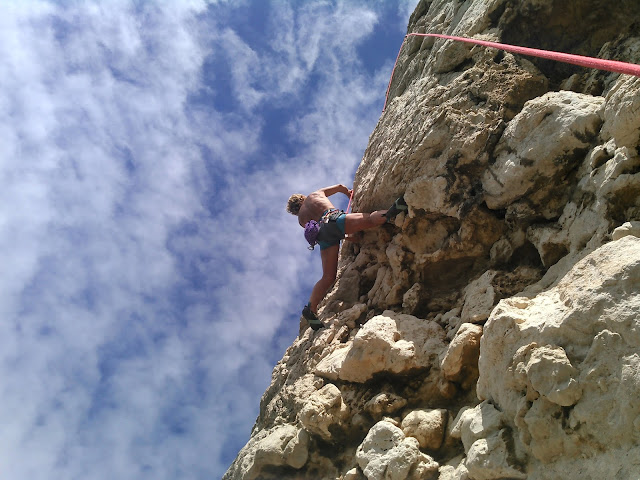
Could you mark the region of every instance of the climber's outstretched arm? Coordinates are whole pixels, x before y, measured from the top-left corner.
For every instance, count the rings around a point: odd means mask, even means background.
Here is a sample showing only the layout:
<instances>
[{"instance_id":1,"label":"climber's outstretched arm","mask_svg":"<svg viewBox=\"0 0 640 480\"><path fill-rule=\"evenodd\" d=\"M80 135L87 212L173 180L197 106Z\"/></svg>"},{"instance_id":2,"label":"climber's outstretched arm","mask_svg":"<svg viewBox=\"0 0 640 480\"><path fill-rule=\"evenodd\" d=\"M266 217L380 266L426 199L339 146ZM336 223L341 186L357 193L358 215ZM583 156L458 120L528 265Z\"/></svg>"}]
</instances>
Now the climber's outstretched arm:
<instances>
[{"instance_id":1,"label":"climber's outstretched arm","mask_svg":"<svg viewBox=\"0 0 640 480\"><path fill-rule=\"evenodd\" d=\"M352 195L351 194L351 190L349 188L342 184L337 184L339 185L335 185L328 187L323 188L319 190L319 191L324 193L327 197L332 195L336 193L343 193L348 196Z\"/></svg>"}]
</instances>

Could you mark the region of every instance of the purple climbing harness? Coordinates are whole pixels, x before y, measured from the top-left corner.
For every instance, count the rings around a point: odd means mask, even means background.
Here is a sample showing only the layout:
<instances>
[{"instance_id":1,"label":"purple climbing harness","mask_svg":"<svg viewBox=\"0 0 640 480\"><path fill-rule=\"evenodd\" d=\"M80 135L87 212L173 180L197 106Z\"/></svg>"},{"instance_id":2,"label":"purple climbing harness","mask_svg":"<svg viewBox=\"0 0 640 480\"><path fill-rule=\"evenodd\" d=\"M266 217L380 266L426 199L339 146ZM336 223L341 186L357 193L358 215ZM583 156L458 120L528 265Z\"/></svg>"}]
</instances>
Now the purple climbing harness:
<instances>
[{"instance_id":1,"label":"purple climbing harness","mask_svg":"<svg viewBox=\"0 0 640 480\"><path fill-rule=\"evenodd\" d=\"M308 242L310 246L307 248L310 250L314 250L315 245L319 244L318 239L322 224L326 224L331 221L335 221L338 216L344 212L334 207L323 212L320 222L313 220L311 220L305 224L305 238Z\"/></svg>"},{"instance_id":2,"label":"purple climbing harness","mask_svg":"<svg viewBox=\"0 0 640 480\"><path fill-rule=\"evenodd\" d=\"M317 243L317 239L320 229L320 224L314 220L310 220L305 226L304 235L309 244L309 250L313 250Z\"/></svg>"}]
</instances>

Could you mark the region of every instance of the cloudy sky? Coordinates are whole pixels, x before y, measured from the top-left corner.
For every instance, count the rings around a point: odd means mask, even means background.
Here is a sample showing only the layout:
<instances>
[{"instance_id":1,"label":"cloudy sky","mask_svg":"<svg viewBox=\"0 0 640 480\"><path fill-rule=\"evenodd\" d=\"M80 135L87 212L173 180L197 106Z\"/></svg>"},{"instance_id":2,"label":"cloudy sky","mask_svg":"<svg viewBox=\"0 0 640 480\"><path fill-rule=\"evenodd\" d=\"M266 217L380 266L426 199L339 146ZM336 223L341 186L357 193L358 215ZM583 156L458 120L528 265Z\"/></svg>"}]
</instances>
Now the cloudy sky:
<instances>
[{"instance_id":1,"label":"cloudy sky","mask_svg":"<svg viewBox=\"0 0 640 480\"><path fill-rule=\"evenodd\" d=\"M295 219L284 211L288 195L338 183L349 185L380 113L391 69L416 0L257 0L253 1L153 0L58 1L8 0L0 3L0 239L3 273L0 282L0 477L14 480L219 479L247 440L273 367L297 335L299 313L320 273L319 251L309 252Z\"/></svg>"}]
</instances>

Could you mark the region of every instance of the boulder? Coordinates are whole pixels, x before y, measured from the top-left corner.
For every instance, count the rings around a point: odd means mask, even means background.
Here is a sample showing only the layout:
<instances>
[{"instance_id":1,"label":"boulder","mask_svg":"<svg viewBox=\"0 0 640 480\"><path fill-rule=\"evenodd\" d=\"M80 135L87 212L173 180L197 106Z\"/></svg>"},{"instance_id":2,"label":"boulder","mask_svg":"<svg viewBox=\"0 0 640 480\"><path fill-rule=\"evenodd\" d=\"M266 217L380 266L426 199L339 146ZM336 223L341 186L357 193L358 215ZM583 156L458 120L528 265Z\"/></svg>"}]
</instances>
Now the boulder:
<instances>
[{"instance_id":1,"label":"boulder","mask_svg":"<svg viewBox=\"0 0 640 480\"><path fill-rule=\"evenodd\" d=\"M520 479L527 479L527 476L515 458L513 451L513 442L507 429L503 429L498 432L486 438L479 439L472 444L467 453L467 458L466 465L470 477L475 480L484 480L507 479L513 480Z\"/></svg>"},{"instance_id":2,"label":"boulder","mask_svg":"<svg viewBox=\"0 0 640 480\"><path fill-rule=\"evenodd\" d=\"M349 343L342 345L320 361L316 367L315 374L330 379L361 383L372 379L375 374L383 373L406 374L412 371L438 366L438 357L445 347L444 341L445 333L441 326L434 322L425 320L409 315L386 311L382 314L374 317L366 323Z\"/></svg>"},{"instance_id":3,"label":"boulder","mask_svg":"<svg viewBox=\"0 0 640 480\"><path fill-rule=\"evenodd\" d=\"M612 233L612 240L618 240L628 235L632 235L636 237L640 237L640 221L633 221L631 222L626 222L622 225L614 230Z\"/></svg>"},{"instance_id":4,"label":"boulder","mask_svg":"<svg viewBox=\"0 0 640 480\"><path fill-rule=\"evenodd\" d=\"M438 480L470 480L467 467L465 461L457 458L453 462L449 462L449 464L442 466L439 471L439 475ZM450 464L455 462L455 465Z\"/></svg>"},{"instance_id":5,"label":"boulder","mask_svg":"<svg viewBox=\"0 0 640 480\"><path fill-rule=\"evenodd\" d=\"M640 84L640 80L636 77L627 77L620 80L610 91L607 95L606 100L606 108L604 113L605 124L603 128L603 136L613 138L618 146L626 146L637 147L640 140L640 116L637 114L640 109L640 98L636 93Z\"/></svg>"},{"instance_id":6,"label":"boulder","mask_svg":"<svg viewBox=\"0 0 640 480\"><path fill-rule=\"evenodd\" d=\"M298 414L298 418L303 427L310 433L318 435L326 441L332 441L332 434L329 429L332 427L342 427L349 414L349 409L344 403L339 389L333 384L327 384L318 391L310 396L302 409Z\"/></svg>"},{"instance_id":7,"label":"boulder","mask_svg":"<svg viewBox=\"0 0 640 480\"><path fill-rule=\"evenodd\" d=\"M492 282L497 272L492 270L488 270L477 279L471 282L465 289L464 305L462 311L461 318L463 322L479 323L487 320L498 299Z\"/></svg>"},{"instance_id":8,"label":"boulder","mask_svg":"<svg viewBox=\"0 0 640 480\"><path fill-rule=\"evenodd\" d=\"M302 468L307 461L309 454L309 436L304 430L292 425L281 425L267 431L261 431L258 435L254 436L242 450L228 473L233 473L234 478L241 478L245 480L253 480L260 477L262 470L267 467L287 466L297 469Z\"/></svg>"},{"instance_id":9,"label":"boulder","mask_svg":"<svg viewBox=\"0 0 640 480\"><path fill-rule=\"evenodd\" d=\"M420 448L430 450L436 450L440 448L443 442L448 416L447 410L443 409L418 409L410 412L405 415L402 421L401 426L402 430L406 436L415 437L419 442Z\"/></svg>"},{"instance_id":10,"label":"boulder","mask_svg":"<svg viewBox=\"0 0 640 480\"><path fill-rule=\"evenodd\" d=\"M462 408L454 420L451 432L451 436L461 439L466 452L468 452L474 442L482 438L486 438L500 430L505 424L505 416L490 403L486 401L472 408Z\"/></svg>"},{"instance_id":11,"label":"boulder","mask_svg":"<svg viewBox=\"0 0 640 480\"><path fill-rule=\"evenodd\" d=\"M437 473L439 465L429 456L420 451L418 440L412 437L406 437L401 429L387 421L382 421L373 426L356 452L356 458L359 466L368 480L384 480L427 479Z\"/></svg>"},{"instance_id":12,"label":"boulder","mask_svg":"<svg viewBox=\"0 0 640 480\"><path fill-rule=\"evenodd\" d=\"M441 369L443 374L446 379L454 381L469 380L476 381L478 373L478 361L480 350L480 340L483 330L481 326L469 323L463 323L460 327L447 349L441 363Z\"/></svg>"},{"instance_id":13,"label":"boulder","mask_svg":"<svg viewBox=\"0 0 640 480\"><path fill-rule=\"evenodd\" d=\"M379 420L384 416L393 414L403 408L407 404L407 400L397 395L389 393L380 393L375 396L365 404L365 409L374 419Z\"/></svg>"},{"instance_id":14,"label":"boulder","mask_svg":"<svg viewBox=\"0 0 640 480\"><path fill-rule=\"evenodd\" d=\"M548 345L540 347L533 343L520 348L514 356L513 363L519 381L518 388L529 388L528 397L535 399L539 396L543 396L548 400L561 406L573 406L580 398L582 393L581 388L577 380L578 370L572 366L563 347Z\"/></svg>"}]
</instances>

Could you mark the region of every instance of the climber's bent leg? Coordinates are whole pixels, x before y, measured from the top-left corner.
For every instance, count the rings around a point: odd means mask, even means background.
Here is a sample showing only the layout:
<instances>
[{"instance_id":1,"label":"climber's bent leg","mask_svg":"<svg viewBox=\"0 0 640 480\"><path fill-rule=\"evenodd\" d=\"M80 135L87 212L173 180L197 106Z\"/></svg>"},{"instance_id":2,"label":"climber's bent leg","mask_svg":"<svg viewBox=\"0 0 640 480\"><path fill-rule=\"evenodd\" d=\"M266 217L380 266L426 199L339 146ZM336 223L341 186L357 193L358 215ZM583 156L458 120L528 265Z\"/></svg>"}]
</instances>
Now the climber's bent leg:
<instances>
[{"instance_id":1,"label":"climber's bent leg","mask_svg":"<svg viewBox=\"0 0 640 480\"><path fill-rule=\"evenodd\" d=\"M309 305L312 312L317 314L318 305L327 292L331 287L335 281L337 274L338 263L339 245L335 245L322 250L321 251L321 255L323 274L322 278L315 284L310 297Z\"/></svg>"},{"instance_id":2,"label":"climber's bent leg","mask_svg":"<svg viewBox=\"0 0 640 480\"><path fill-rule=\"evenodd\" d=\"M387 222L387 218L385 217L386 209L381 211L375 211L371 213L352 213L346 215L345 224L345 234L351 234L356 233L360 231L376 227L381 225Z\"/></svg>"}]
</instances>

